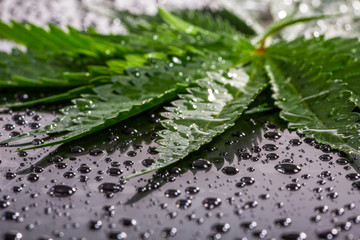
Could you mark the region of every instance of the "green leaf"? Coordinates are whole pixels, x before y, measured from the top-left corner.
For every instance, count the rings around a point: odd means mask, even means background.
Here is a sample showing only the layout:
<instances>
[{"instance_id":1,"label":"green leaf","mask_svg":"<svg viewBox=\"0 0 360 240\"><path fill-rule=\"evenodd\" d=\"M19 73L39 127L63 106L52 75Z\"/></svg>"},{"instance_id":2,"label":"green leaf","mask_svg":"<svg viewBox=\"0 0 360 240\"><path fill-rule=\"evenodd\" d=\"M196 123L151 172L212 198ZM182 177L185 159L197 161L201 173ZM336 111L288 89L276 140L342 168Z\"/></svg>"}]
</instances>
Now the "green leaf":
<instances>
[{"instance_id":1,"label":"green leaf","mask_svg":"<svg viewBox=\"0 0 360 240\"><path fill-rule=\"evenodd\" d=\"M207 78L197 81L197 87L187 89L188 94L180 95L180 99L172 102L173 107L168 107L162 115L166 119L161 122L166 130L160 131L159 135L161 139L156 142L160 145L157 150L160 154L157 162L150 167L129 177L132 178L170 165L182 159L189 154L197 150L202 146L207 143L233 125L248 106L266 85L266 80L263 72L257 63L246 69L241 68L227 73L233 77L229 79L216 73L209 73ZM248 70L249 74L245 71Z\"/></svg>"},{"instance_id":2,"label":"green leaf","mask_svg":"<svg viewBox=\"0 0 360 240\"><path fill-rule=\"evenodd\" d=\"M265 66L269 76L273 91L274 91L273 98L276 99L276 105L282 109L280 116L289 123L288 127L308 136L313 138L322 143L328 144L337 149L353 154L360 154L359 122L360 114L353 112L355 105L350 99L352 94L346 90L346 85L340 82L332 81L330 72L323 72L321 66L310 64L305 61L297 64L292 64L290 59L287 61L274 60L269 57Z\"/></svg>"},{"instance_id":3,"label":"green leaf","mask_svg":"<svg viewBox=\"0 0 360 240\"><path fill-rule=\"evenodd\" d=\"M303 23L311 21L320 20L326 18L335 17L339 15L318 15L320 16L303 17L294 19L293 16L286 17L283 19L272 24L263 34L260 38L257 44L260 48L264 46L266 39L271 36L283 29L289 26L299 23Z\"/></svg>"}]
</instances>

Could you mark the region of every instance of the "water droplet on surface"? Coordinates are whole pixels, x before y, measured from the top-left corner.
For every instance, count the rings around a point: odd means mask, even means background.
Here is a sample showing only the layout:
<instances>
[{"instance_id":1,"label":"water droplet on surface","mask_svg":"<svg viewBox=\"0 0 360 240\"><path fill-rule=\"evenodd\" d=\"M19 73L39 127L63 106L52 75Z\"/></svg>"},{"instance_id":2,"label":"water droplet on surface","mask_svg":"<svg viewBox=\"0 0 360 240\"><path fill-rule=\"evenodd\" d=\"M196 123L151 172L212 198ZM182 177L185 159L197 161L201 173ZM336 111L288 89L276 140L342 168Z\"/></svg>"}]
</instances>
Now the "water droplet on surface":
<instances>
[{"instance_id":1,"label":"water droplet on surface","mask_svg":"<svg viewBox=\"0 0 360 240\"><path fill-rule=\"evenodd\" d=\"M226 223L218 223L214 225L213 224L212 229L218 233L225 233L229 231L230 229L230 224Z\"/></svg>"},{"instance_id":2,"label":"water droplet on surface","mask_svg":"<svg viewBox=\"0 0 360 240\"><path fill-rule=\"evenodd\" d=\"M186 209L190 207L192 203L190 199L180 199L176 201L176 206L181 209Z\"/></svg>"},{"instance_id":3,"label":"water droplet on surface","mask_svg":"<svg viewBox=\"0 0 360 240\"><path fill-rule=\"evenodd\" d=\"M274 144L265 144L263 147L264 150L267 151L274 151L278 149L278 146Z\"/></svg>"},{"instance_id":4,"label":"water droplet on surface","mask_svg":"<svg viewBox=\"0 0 360 240\"><path fill-rule=\"evenodd\" d=\"M164 192L166 193L164 193L167 198L175 198L179 196L180 196L181 192L180 190L174 189L169 189Z\"/></svg>"},{"instance_id":5,"label":"water droplet on surface","mask_svg":"<svg viewBox=\"0 0 360 240\"><path fill-rule=\"evenodd\" d=\"M100 192L107 193L116 193L122 190L124 188L120 185L115 183L105 183L101 184L98 188Z\"/></svg>"},{"instance_id":6,"label":"water droplet on surface","mask_svg":"<svg viewBox=\"0 0 360 240\"><path fill-rule=\"evenodd\" d=\"M189 195L194 195L198 193L199 193L200 189L199 187L189 186L191 187L187 187L185 190L185 193Z\"/></svg>"},{"instance_id":7,"label":"water droplet on surface","mask_svg":"<svg viewBox=\"0 0 360 240\"><path fill-rule=\"evenodd\" d=\"M266 132L264 135L265 138L269 140L276 140L280 138L281 136L281 134L277 132Z\"/></svg>"},{"instance_id":8,"label":"water droplet on surface","mask_svg":"<svg viewBox=\"0 0 360 240\"><path fill-rule=\"evenodd\" d=\"M208 169L211 165L210 161L202 159L199 159L195 161L192 164L192 168L198 170L204 170Z\"/></svg>"},{"instance_id":9,"label":"water droplet on surface","mask_svg":"<svg viewBox=\"0 0 360 240\"><path fill-rule=\"evenodd\" d=\"M324 154L322 155L318 158L322 161L325 161L326 162L331 160L332 158L332 156L328 154Z\"/></svg>"},{"instance_id":10,"label":"water droplet on surface","mask_svg":"<svg viewBox=\"0 0 360 240\"><path fill-rule=\"evenodd\" d=\"M281 163L283 164L279 164L275 166L275 169L279 172L285 174L295 174L301 171L301 167L294 164L286 163Z\"/></svg>"},{"instance_id":11,"label":"water droplet on surface","mask_svg":"<svg viewBox=\"0 0 360 240\"><path fill-rule=\"evenodd\" d=\"M297 232L299 233L293 232L289 233L285 233L281 235L281 239L286 240L306 240L307 238L307 237L306 233L302 232Z\"/></svg>"},{"instance_id":12,"label":"water droplet on surface","mask_svg":"<svg viewBox=\"0 0 360 240\"><path fill-rule=\"evenodd\" d=\"M286 189L290 191L297 191L301 189L301 185L296 183L291 183L286 185Z\"/></svg>"},{"instance_id":13,"label":"water droplet on surface","mask_svg":"<svg viewBox=\"0 0 360 240\"><path fill-rule=\"evenodd\" d=\"M292 221L290 218L279 218L281 219L276 219L274 223L275 223L275 225L282 227L287 227L291 225Z\"/></svg>"},{"instance_id":14,"label":"water droplet on surface","mask_svg":"<svg viewBox=\"0 0 360 240\"><path fill-rule=\"evenodd\" d=\"M358 173L350 173L345 176L346 178L347 179L351 181L355 181L360 179L360 174Z\"/></svg>"},{"instance_id":15,"label":"water droplet on surface","mask_svg":"<svg viewBox=\"0 0 360 240\"><path fill-rule=\"evenodd\" d=\"M229 166L222 168L222 170L221 170L224 174L229 175L236 175L239 171L237 168Z\"/></svg>"},{"instance_id":16,"label":"water droplet on surface","mask_svg":"<svg viewBox=\"0 0 360 240\"><path fill-rule=\"evenodd\" d=\"M73 187L72 187L65 185L55 185L49 189L48 193L50 196L61 197L68 197L72 195L76 192L76 189Z\"/></svg>"},{"instance_id":17,"label":"water droplet on surface","mask_svg":"<svg viewBox=\"0 0 360 240\"><path fill-rule=\"evenodd\" d=\"M202 203L205 208L205 209L210 210L211 210L220 206L222 201L221 200L220 198L210 198L212 197L204 199Z\"/></svg>"}]
</instances>

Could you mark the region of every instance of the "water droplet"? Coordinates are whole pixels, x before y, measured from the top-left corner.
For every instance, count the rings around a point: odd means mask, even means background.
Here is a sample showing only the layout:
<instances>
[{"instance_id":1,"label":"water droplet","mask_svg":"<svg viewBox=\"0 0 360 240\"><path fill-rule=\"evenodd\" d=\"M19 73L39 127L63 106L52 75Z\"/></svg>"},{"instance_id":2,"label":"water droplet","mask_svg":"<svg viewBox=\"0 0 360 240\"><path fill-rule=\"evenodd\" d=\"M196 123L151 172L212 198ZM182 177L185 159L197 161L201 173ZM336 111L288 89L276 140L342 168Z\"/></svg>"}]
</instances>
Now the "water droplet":
<instances>
[{"instance_id":1,"label":"water droplet","mask_svg":"<svg viewBox=\"0 0 360 240\"><path fill-rule=\"evenodd\" d=\"M332 158L332 156L328 154L324 154L322 155L318 158L322 161L325 161L326 162L331 160Z\"/></svg>"},{"instance_id":2,"label":"water droplet","mask_svg":"<svg viewBox=\"0 0 360 240\"><path fill-rule=\"evenodd\" d=\"M236 175L239 171L237 168L229 166L222 168L222 170L221 170L224 174L229 175Z\"/></svg>"},{"instance_id":3,"label":"water droplet","mask_svg":"<svg viewBox=\"0 0 360 240\"><path fill-rule=\"evenodd\" d=\"M208 169L211 165L210 161L202 159L199 159L195 161L192 164L192 168L198 170L204 170Z\"/></svg>"},{"instance_id":4,"label":"water droplet","mask_svg":"<svg viewBox=\"0 0 360 240\"><path fill-rule=\"evenodd\" d=\"M263 147L264 150L269 151L274 151L278 149L278 148L279 147L274 144L265 144Z\"/></svg>"},{"instance_id":5,"label":"water droplet","mask_svg":"<svg viewBox=\"0 0 360 240\"><path fill-rule=\"evenodd\" d=\"M107 193L116 193L122 190L123 188L124 187L120 185L115 183L104 183L102 184L101 184L98 188L100 192Z\"/></svg>"},{"instance_id":6,"label":"water droplet","mask_svg":"<svg viewBox=\"0 0 360 240\"><path fill-rule=\"evenodd\" d=\"M279 172L285 174L295 174L301 171L301 167L298 166L294 164L286 163L281 163L283 164L279 164L275 166L275 169Z\"/></svg>"},{"instance_id":7,"label":"water droplet","mask_svg":"<svg viewBox=\"0 0 360 240\"><path fill-rule=\"evenodd\" d=\"M180 199L176 201L176 206L181 209L186 209L190 207L192 203L190 199Z\"/></svg>"},{"instance_id":8,"label":"water droplet","mask_svg":"<svg viewBox=\"0 0 360 240\"><path fill-rule=\"evenodd\" d=\"M191 187L187 187L185 190L185 193L189 195L193 195L197 194L200 190L200 189L199 187L189 186Z\"/></svg>"},{"instance_id":9,"label":"water droplet","mask_svg":"<svg viewBox=\"0 0 360 240\"><path fill-rule=\"evenodd\" d=\"M281 134L277 132L266 132L264 135L265 138L269 140L276 140L280 138L281 136Z\"/></svg>"},{"instance_id":10,"label":"water droplet","mask_svg":"<svg viewBox=\"0 0 360 240\"><path fill-rule=\"evenodd\" d=\"M83 148L80 146L73 146L75 147L71 147L70 152L74 154L78 154L84 152L85 151L84 148Z\"/></svg>"},{"instance_id":11,"label":"water droplet","mask_svg":"<svg viewBox=\"0 0 360 240\"><path fill-rule=\"evenodd\" d=\"M95 230L99 230L102 226L102 221L98 220L91 220L89 223L89 225L90 229Z\"/></svg>"},{"instance_id":12,"label":"water droplet","mask_svg":"<svg viewBox=\"0 0 360 240\"><path fill-rule=\"evenodd\" d=\"M168 198L175 198L179 196L180 196L181 192L180 190L174 189L169 189L165 191L165 196Z\"/></svg>"},{"instance_id":13,"label":"water droplet","mask_svg":"<svg viewBox=\"0 0 360 240\"><path fill-rule=\"evenodd\" d=\"M306 233L302 232L294 232L290 233L285 233L281 235L281 238L284 240L306 240L307 238L307 237Z\"/></svg>"},{"instance_id":14,"label":"water droplet","mask_svg":"<svg viewBox=\"0 0 360 240\"><path fill-rule=\"evenodd\" d=\"M301 186L300 184L295 183L291 183L286 185L286 189L290 191L296 191L300 190Z\"/></svg>"},{"instance_id":15,"label":"water droplet","mask_svg":"<svg viewBox=\"0 0 360 240\"><path fill-rule=\"evenodd\" d=\"M322 239L333 239L338 235L338 231L335 229L329 229L331 230L320 231L322 232L318 233L318 237Z\"/></svg>"},{"instance_id":16,"label":"water droplet","mask_svg":"<svg viewBox=\"0 0 360 240\"><path fill-rule=\"evenodd\" d=\"M226 223L218 223L214 225L213 224L212 229L218 233L225 233L229 231L230 229L230 224Z\"/></svg>"},{"instance_id":17,"label":"water droplet","mask_svg":"<svg viewBox=\"0 0 360 240\"><path fill-rule=\"evenodd\" d=\"M347 179L351 181L355 181L360 179L360 174L358 173L350 173L345 176L346 178Z\"/></svg>"},{"instance_id":18,"label":"water droplet","mask_svg":"<svg viewBox=\"0 0 360 240\"><path fill-rule=\"evenodd\" d=\"M49 189L48 193L50 196L61 197L68 197L72 195L76 192L76 189L73 187L72 187L65 185L55 185Z\"/></svg>"},{"instance_id":19,"label":"water droplet","mask_svg":"<svg viewBox=\"0 0 360 240\"><path fill-rule=\"evenodd\" d=\"M281 218L274 221L275 225L277 225L281 227L287 227L291 225L292 221L290 218Z\"/></svg>"},{"instance_id":20,"label":"water droplet","mask_svg":"<svg viewBox=\"0 0 360 240\"><path fill-rule=\"evenodd\" d=\"M220 206L221 204L221 199L219 198L210 198L212 197L204 199L202 203L204 207L208 210L211 210Z\"/></svg>"}]
</instances>

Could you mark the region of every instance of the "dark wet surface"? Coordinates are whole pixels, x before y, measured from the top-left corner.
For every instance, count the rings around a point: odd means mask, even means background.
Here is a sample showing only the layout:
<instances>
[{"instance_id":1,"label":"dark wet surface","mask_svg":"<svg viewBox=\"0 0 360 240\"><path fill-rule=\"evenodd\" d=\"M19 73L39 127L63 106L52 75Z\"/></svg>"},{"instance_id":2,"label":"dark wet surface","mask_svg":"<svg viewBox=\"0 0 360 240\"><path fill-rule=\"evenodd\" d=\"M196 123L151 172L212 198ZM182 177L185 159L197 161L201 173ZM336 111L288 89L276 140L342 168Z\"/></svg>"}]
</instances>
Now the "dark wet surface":
<instances>
[{"instance_id":1,"label":"dark wet surface","mask_svg":"<svg viewBox=\"0 0 360 240\"><path fill-rule=\"evenodd\" d=\"M125 184L121 183L121 178L152 164L156 159L156 130L160 129L157 111L147 113L140 117L131 119L81 140L62 146L16 153L11 153L16 147L0 147L0 230L2 239L15 239L13 235L19 232L26 239L132 239L160 239L164 238L183 239L305 239L330 239L332 235L338 239L360 239L360 176L343 155L333 151L327 146L317 145L310 139L306 139L265 122L270 120L280 126L272 114L262 118L255 115L239 120L234 127L192 156L156 175L150 174L130 180ZM29 131L37 123L43 126L55 116L43 111L21 111L0 114L1 140L16 132Z\"/></svg>"}]
</instances>

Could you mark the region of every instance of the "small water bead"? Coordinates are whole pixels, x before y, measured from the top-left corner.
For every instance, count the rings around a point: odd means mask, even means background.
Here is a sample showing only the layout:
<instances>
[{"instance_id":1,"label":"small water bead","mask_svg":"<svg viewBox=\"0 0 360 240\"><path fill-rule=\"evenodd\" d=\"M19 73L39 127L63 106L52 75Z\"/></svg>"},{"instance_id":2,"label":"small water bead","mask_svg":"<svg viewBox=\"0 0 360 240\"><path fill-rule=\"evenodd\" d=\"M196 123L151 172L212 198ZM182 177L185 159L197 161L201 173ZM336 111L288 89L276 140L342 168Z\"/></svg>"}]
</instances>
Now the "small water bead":
<instances>
[{"instance_id":1,"label":"small water bead","mask_svg":"<svg viewBox=\"0 0 360 240\"><path fill-rule=\"evenodd\" d=\"M251 221L247 222L243 222L240 226L246 230L252 230L257 227L257 223L254 221Z\"/></svg>"},{"instance_id":2,"label":"small water bead","mask_svg":"<svg viewBox=\"0 0 360 240\"><path fill-rule=\"evenodd\" d=\"M137 225L137 221L135 219L129 218L125 218L120 221L121 223L122 221L122 225L125 227L132 227Z\"/></svg>"},{"instance_id":3,"label":"small water bead","mask_svg":"<svg viewBox=\"0 0 360 240\"><path fill-rule=\"evenodd\" d=\"M358 173L350 173L345 176L346 178L347 179L351 181L355 181L360 179L360 174Z\"/></svg>"},{"instance_id":4,"label":"small water bead","mask_svg":"<svg viewBox=\"0 0 360 240\"><path fill-rule=\"evenodd\" d=\"M122 174L123 172L124 171L118 168L109 168L107 171L107 173L111 176L118 176Z\"/></svg>"},{"instance_id":5,"label":"small water bead","mask_svg":"<svg viewBox=\"0 0 360 240\"><path fill-rule=\"evenodd\" d=\"M243 209L245 210L248 209L256 208L258 206L258 202L256 201L249 201L245 203L242 208Z\"/></svg>"},{"instance_id":6,"label":"small water bead","mask_svg":"<svg viewBox=\"0 0 360 240\"><path fill-rule=\"evenodd\" d=\"M307 238L307 237L306 233L302 232L293 232L289 233L285 233L281 235L281 239L286 240L306 240Z\"/></svg>"},{"instance_id":7,"label":"small water bead","mask_svg":"<svg viewBox=\"0 0 360 240\"><path fill-rule=\"evenodd\" d=\"M253 146L252 149L252 151L256 153L260 153L261 152L261 148L258 146Z\"/></svg>"},{"instance_id":8,"label":"small water bead","mask_svg":"<svg viewBox=\"0 0 360 240\"><path fill-rule=\"evenodd\" d=\"M20 216L21 215L17 212L13 211L7 211L5 212L4 212L1 218L1 220L6 221L13 221L17 220Z\"/></svg>"},{"instance_id":9,"label":"small water bead","mask_svg":"<svg viewBox=\"0 0 360 240\"><path fill-rule=\"evenodd\" d=\"M100 149L94 149L90 151L89 154L89 155L94 156L98 156L102 154L103 154L104 151Z\"/></svg>"},{"instance_id":10,"label":"small water bead","mask_svg":"<svg viewBox=\"0 0 360 240\"><path fill-rule=\"evenodd\" d=\"M44 140L40 139L35 138L37 139L32 140L32 144L35 145L40 145L44 143Z\"/></svg>"},{"instance_id":11,"label":"small water bead","mask_svg":"<svg viewBox=\"0 0 360 240\"><path fill-rule=\"evenodd\" d=\"M67 166L67 164L62 162L58 163L57 162L55 166L57 167L55 168L61 169L65 169Z\"/></svg>"},{"instance_id":12,"label":"small water bead","mask_svg":"<svg viewBox=\"0 0 360 240\"><path fill-rule=\"evenodd\" d=\"M252 155L250 153L244 152L242 153L240 153L239 157L241 158L239 159L246 160L251 159Z\"/></svg>"},{"instance_id":13,"label":"small water bead","mask_svg":"<svg viewBox=\"0 0 360 240\"><path fill-rule=\"evenodd\" d=\"M181 209L186 209L190 207L192 203L190 199L180 199L176 201L176 206Z\"/></svg>"},{"instance_id":14,"label":"small water bead","mask_svg":"<svg viewBox=\"0 0 360 240\"><path fill-rule=\"evenodd\" d=\"M113 240L122 240L127 238L127 234L124 232L110 232L108 235L108 239Z\"/></svg>"},{"instance_id":15,"label":"small water bead","mask_svg":"<svg viewBox=\"0 0 360 240\"><path fill-rule=\"evenodd\" d=\"M78 167L77 171L83 174L85 174L90 173L92 169L86 164L81 164L79 168Z\"/></svg>"},{"instance_id":16,"label":"small water bead","mask_svg":"<svg viewBox=\"0 0 360 240\"><path fill-rule=\"evenodd\" d=\"M275 225L282 227L286 227L290 226L292 222L291 218L279 218L281 219L277 219L274 221Z\"/></svg>"},{"instance_id":17,"label":"small water bead","mask_svg":"<svg viewBox=\"0 0 360 240\"><path fill-rule=\"evenodd\" d=\"M10 202L5 200L0 200L0 208L2 209L6 208L10 206Z\"/></svg>"},{"instance_id":18,"label":"small water bead","mask_svg":"<svg viewBox=\"0 0 360 240\"><path fill-rule=\"evenodd\" d=\"M279 164L275 166L275 169L279 172L285 174L295 174L301 171L301 167L294 164L288 163L281 163L283 164Z\"/></svg>"},{"instance_id":19,"label":"small water bead","mask_svg":"<svg viewBox=\"0 0 360 240\"><path fill-rule=\"evenodd\" d=\"M35 121L39 121L43 118L39 115L35 115L35 117L34 115L32 119Z\"/></svg>"},{"instance_id":20,"label":"small water bead","mask_svg":"<svg viewBox=\"0 0 360 240\"><path fill-rule=\"evenodd\" d=\"M279 158L279 155L275 153L270 153L266 155L267 159L270 160L275 160Z\"/></svg>"},{"instance_id":21,"label":"small water bead","mask_svg":"<svg viewBox=\"0 0 360 240\"><path fill-rule=\"evenodd\" d=\"M337 238L338 232L338 230L337 230L334 228L335 229L325 230L318 233L318 237L321 239L329 239L327 240L334 239L336 236Z\"/></svg>"},{"instance_id":22,"label":"small water bead","mask_svg":"<svg viewBox=\"0 0 360 240\"><path fill-rule=\"evenodd\" d=\"M63 161L63 157L57 155L52 157L51 157L49 161L49 162L54 163L58 163Z\"/></svg>"},{"instance_id":23,"label":"small water bead","mask_svg":"<svg viewBox=\"0 0 360 240\"><path fill-rule=\"evenodd\" d=\"M7 131L11 131L15 129L15 126L12 124L6 124L2 127Z\"/></svg>"},{"instance_id":24,"label":"small water bead","mask_svg":"<svg viewBox=\"0 0 360 240\"><path fill-rule=\"evenodd\" d=\"M27 180L30 182L35 182L39 180L39 175L34 173L32 173L28 175Z\"/></svg>"},{"instance_id":25,"label":"small water bead","mask_svg":"<svg viewBox=\"0 0 360 240\"><path fill-rule=\"evenodd\" d=\"M214 224L211 228L218 233L227 233L230 229L230 224L228 223L216 223L218 224Z\"/></svg>"},{"instance_id":26,"label":"small water bead","mask_svg":"<svg viewBox=\"0 0 360 240\"><path fill-rule=\"evenodd\" d=\"M10 180L15 178L16 177L16 173L10 172L6 172L5 175L4 175L7 180Z\"/></svg>"},{"instance_id":27,"label":"small water bead","mask_svg":"<svg viewBox=\"0 0 360 240\"><path fill-rule=\"evenodd\" d=\"M15 137L20 135L20 132L15 131L11 131L13 132L10 132L9 136L11 137ZM0 135L1 137L1 132Z\"/></svg>"},{"instance_id":28,"label":"small water bead","mask_svg":"<svg viewBox=\"0 0 360 240\"><path fill-rule=\"evenodd\" d=\"M328 193L327 196L328 197L331 199L335 199L338 198L339 194L336 192L331 192L333 193Z\"/></svg>"},{"instance_id":29,"label":"small water bead","mask_svg":"<svg viewBox=\"0 0 360 240\"><path fill-rule=\"evenodd\" d=\"M210 198L212 197L204 199L202 203L205 208L205 209L210 210L211 210L220 206L222 202L220 198Z\"/></svg>"},{"instance_id":30,"label":"small water bead","mask_svg":"<svg viewBox=\"0 0 360 240\"><path fill-rule=\"evenodd\" d=\"M310 179L311 177L311 175L309 174L304 174L300 176L304 179Z\"/></svg>"},{"instance_id":31,"label":"small water bead","mask_svg":"<svg viewBox=\"0 0 360 240\"><path fill-rule=\"evenodd\" d=\"M296 183L291 183L286 185L286 189L290 191L297 191L301 189L301 185Z\"/></svg>"},{"instance_id":32,"label":"small water bead","mask_svg":"<svg viewBox=\"0 0 360 240\"><path fill-rule=\"evenodd\" d=\"M344 158L339 158L341 159L337 159L336 162L337 164L341 165L345 165L349 163L349 161L348 160Z\"/></svg>"},{"instance_id":33,"label":"small water bead","mask_svg":"<svg viewBox=\"0 0 360 240\"><path fill-rule=\"evenodd\" d=\"M278 146L274 144L265 144L263 147L264 150L267 151L274 151L278 149Z\"/></svg>"},{"instance_id":34,"label":"small water bead","mask_svg":"<svg viewBox=\"0 0 360 240\"><path fill-rule=\"evenodd\" d=\"M261 229L263 230L260 230L253 232L253 236L259 238L263 239L264 238L267 236L267 230L265 229Z\"/></svg>"},{"instance_id":35,"label":"small water bead","mask_svg":"<svg viewBox=\"0 0 360 240\"><path fill-rule=\"evenodd\" d=\"M148 167L149 167L156 162L155 161L154 159L147 158L149 159L145 159L141 162L143 166Z\"/></svg>"},{"instance_id":36,"label":"small water bead","mask_svg":"<svg viewBox=\"0 0 360 240\"><path fill-rule=\"evenodd\" d=\"M126 154L130 157L134 157L138 154L134 151L130 151Z\"/></svg>"},{"instance_id":37,"label":"small water bead","mask_svg":"<svg viewBox=\"0 0 360 240\"><path fill-rule=\"evenodd\" d=\"M89 226L91 230L99 230L102 226L102 224L103 226L102 221L98 220L92 220L89 222Z\"/></svg>"},{"instance_id":38,"label":"small water bead","mask_svg":"<svg viewBox=\"0 0 360 240\"><path fill-rule=\"evenodd\" d=\"M295 146L300 146L302 143L302 141L298 139L292 139L289 141L290 145Z\"/></svg>"},{"instance_id":39,"label":"small water bead","mask_svg":"<svg viewBox=\"0 0 360 240\"><path fill-rule=\"evenodd\" d=\"M199 193L200 189L199 187L190 186L185 189L185 193L189 195L194 195L198 193Z\"/></svg>"},{"instance_id":40,"label":"small water bead","mask_svg":"<svg viewBox=\"0 0 360 240\"><path fill-rule=\"evenodd\" d=\"M25 115L19 114L15 114L12 116L12 120L16 121L23 120L25 119Z\"/></svg>"},{"instance_id":41,"label":"small water bead","mask_svg":"<svg viewBox=\"0 0 360 240\"><path fill-rule=\"evenodd\" d=\"M348 220L354 224L360 224L360 215L356 215L358 216L350 217Z\"/></svg>"},{"instance_id":42,"label":"small water bead","mask_svg":"<svg viewBox=\"0 0 360 240\"><path fill-rule=\"evenodd\" d=\"M322 161L328 162L328 161L332 160L332 156L328 154L324 154L322 155L318 158Z\"/></svg>"},{"instance_id":43,"label":"small water bead","mask_svg":"<svg viewBox=\"0 0 360 240\"><path fill-rule=\"evenodd\" d=\"M76 189L73 187L72 187L65 185L55 185L49 189L48 194L53 197L53 196L58 197L68 197L72 195L76 192Z\"/></svg>"},{"instance_id":44,"label":"small water bead","mask_svg":"<svg viewBox=\"0 0 360 240\"><path fill-rule=\"evenodd\" d=\"M246 177L243 177L239 180L241 181L235 184L235 185L240 188L247 186L253 185L255 183L255 179L253 177L249 177L245 176Z\"/></svg>"},{"instance_id":45,"label":"small water bead","mask_svg":"<svg viewBox=\"0 0 360 240\"><path fill-rule=\"evenodd\" d=\"M175 198L179 196L180 196L181 192L180 190L174 189L170 189L166 190L164 194L165 194L165 197L170 198Z\"/></svg>"},{"instance_id":46,"label":"small water bead","mask_svg":"<svg viewBox=\"0 0 360 240\"><path fill-rule=\"evenodd\" d=\"M242 138L246 136L246 134L242 132L234 132L236 133L232 133L232 135L233 137Z\"/></svg>"},{"instance_id":47,"label":"small water bead","mask_svg":"<svg viewBox=\"0 0 360 240\"><path fill-rule=\"evenodd\" d=\"M64 178L70 179L76 176L77 175L73 172L70 171L66 172L63 174Z\"/></svg>"},{"instance_id":48,"label":"small water bead","mask_svg":"<svg viewBox=\"0 0 360 240\"><path fill-rule=\"evenodd\" d=\"M123 188L123 186L115 183L105 183L101 184L98 188L100 192L105 193L116 193L122 190Z\"/></svg>"},{"instance_id":49,"label":"small water bead","mask_svg":"<svg viewBox=\"0 0 360 240\"><path fill-rule=\"evenodd\" d=\"M316 142L314 139L310 138L306 138L305 137L304 142L312 146L313 146L317 143Z\"/></svg>"},{"instance_id":50,"label":"small water bead","mask_svg":"<svg viewBox=\"0 0 360 240\"><path fill-rule=\"evenodd\" d=\"M79 181L82 182L87 182L89 178L87 177L89 176L82 175L80 176L79 177Z\"/></svg>"},{"instance_id":51,"label":"small water bead","mask_svg":"<svg viewBox=\"0 0 360 240\"><path fill-rule=\"evenodd\" d=\"M276 140L280 138L281 136L281 134L277 132L266 132L264 135L265 138L269 140Z\"/></svg>"},{"instance_id":52,"label":"small water bead","mask_svg":"<svg viewBox=\"0 0 360 240\"><path fill-rule=\"evenodd\" d=\"M229 166L222 168L222 170L221 170L224 174L229 175L236 175L239 171L237 168Z\"/></svg>"},{"instance_id":53,"label":"small water bead","mask_svg":"<svg viewBox=\"0 0 360 240\"><path fill-rule=\"evenodd\" d=\"M211 165L210 161L202 159L199 159L195 161L192 164L192 169L199 170L204 170L208 169Z\"/></svg>"},{"instance_id":54,"label":"small water bead","mask_svg":"<svg viewBox=\"0 0 360 240\"><path fill-rule=\"evenodd\" d=\"M39 129L41 126L41 124L37 123L29 123L29 127L34 130L37 129Z\"/></svg>"},{"instance_id":55,"label":"small water bead","mask_svg":"<svg viewBox=\"0 0 360 240\"><path fill-rule=\"evenodd\" d=\"M351 229L352 225L352 223L348 221L347 222L337 223L335 226L338 231L349 231Z\"/></svg>"},{"instance_id":56,"label":"small water bead","mask_svg":"<svg viewBox=\"0 0 360 240\"><path fill-rule=\"evenodd\" d=\"M260 197L259 198L263 200L266 200L270 198L270 194L262 194L258 196Z\"/></svg>"},{"instance_id":57,"label":"small water bead","mask_svg":"<svg viewBox=\"0 0 360 240\"><path fill-rule=\"evenodd\" d=\"M327 213L329 211L329 207L326 205L322 205L324 206L319 206L314 209L314 211L318 214L323 213Z\"/></svg>"},{"instance_id":58,"label":"small water bead","mask_svg":"<svg viewBox=\"0 0 360 240\"><path fill-rule=\"evenodd\" d=\"M174 227L170 228L166 228L162 230L161 236L164 238L171 238L175 236L176 236L177 232L177 229Z\"/></svg>"},{"instance_id":59,"label":"small water bead","mask_svg":"<svg viewBox=\"0 0 360 240\"><path fill-rule=\"evenodd\" d=\"M255 170L255 168L254 167L251 167L247 168L247 171L250 172L254 172Z\"/></svg>"},{"instance_id":60,"label":"small water bead","mask_svg":"<svg viewBox=\"0 0 360 240\"><path fill-rule=\"evenodd\" d=\"M320 151L321 149L324 153L328 153L331 152L332 148L328 145L320 145Z\"/></svg>"},{"instance_id":61,"label":"small water bead","mask_svg":"<svg viewBox=\"0 0 360 240\"><path fill-rule=\"evenodd\" d=\"M75 146L70 148L70 152L74 154L79 154L84 152L85 150L83 147L79 146Z\"/></svg>"},{"instance_id":62,"label":"small water bead","mask_svg":"<svg viewBox=\"0 0 360 240\"><path fill-rule=\"evenodd\" d=\"M331 176L331 172L329 171L324 171L320 173L320 177L322 178L326 177L330 177Z\"/></svg>"},{"instance_id":63,"label":"small water bead","mask_svg":"<svg viewBox=\"0 0 360 240\"><path fill-rule=\"evenodd\" d=\"M19 120L14 123L18 124L16 125L23 126L27 124L27 121L25 120Z\"/></svg>"}]
</instances>

